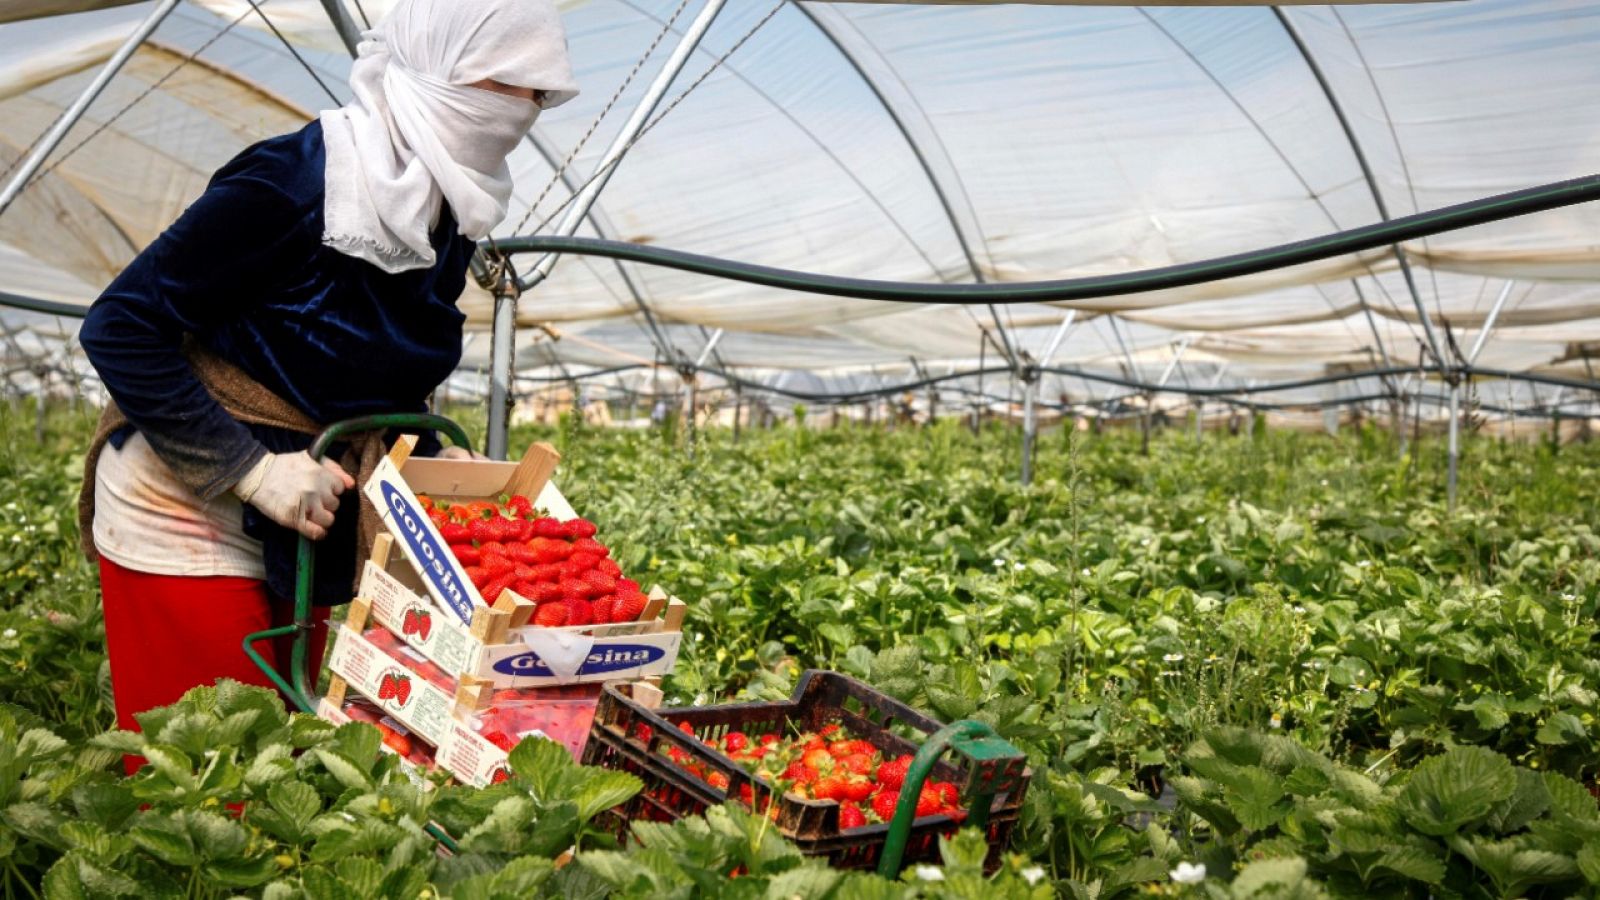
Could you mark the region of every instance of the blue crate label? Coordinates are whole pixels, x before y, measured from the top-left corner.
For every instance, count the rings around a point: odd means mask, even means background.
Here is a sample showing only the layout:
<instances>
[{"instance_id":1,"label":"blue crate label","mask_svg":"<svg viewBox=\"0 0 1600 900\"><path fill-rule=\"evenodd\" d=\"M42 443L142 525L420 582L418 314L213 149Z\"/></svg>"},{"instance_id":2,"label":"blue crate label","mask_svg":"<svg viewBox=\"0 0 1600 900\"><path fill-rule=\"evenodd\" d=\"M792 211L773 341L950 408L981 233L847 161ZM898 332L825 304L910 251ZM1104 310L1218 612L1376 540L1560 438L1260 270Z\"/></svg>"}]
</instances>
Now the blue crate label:
<instances>
[{"instance_id":1,"label":"blue crate label","mask_svg":"<svg viewBox=\"0 0 1600 900\"><path fill-rule=\"evenodd\" d=\"M438 599L463 622L470 622L474 608L464 572L432 527L425 513L410 500L405 491L385 480L379 483L385 510L392 518L392 530L399 533L407 545L410 557Z\"/></svg>"},{"instance_id":2,"label":"blue crate label","mask_svg":"<svg viewBox=\"0 0 1600 900\"><path fill-rule=\"evenodd\" d=\"M558 656L544 657L536 650L502 659L494 664L493 669L500 674L514 676L567 676L603 674L637 669L666 657L666 649L654 645L609 643L597 649L592 648L574 663L570 650ZM524 637L525 643L533 644Z\"/></svg>"}]
</instances>

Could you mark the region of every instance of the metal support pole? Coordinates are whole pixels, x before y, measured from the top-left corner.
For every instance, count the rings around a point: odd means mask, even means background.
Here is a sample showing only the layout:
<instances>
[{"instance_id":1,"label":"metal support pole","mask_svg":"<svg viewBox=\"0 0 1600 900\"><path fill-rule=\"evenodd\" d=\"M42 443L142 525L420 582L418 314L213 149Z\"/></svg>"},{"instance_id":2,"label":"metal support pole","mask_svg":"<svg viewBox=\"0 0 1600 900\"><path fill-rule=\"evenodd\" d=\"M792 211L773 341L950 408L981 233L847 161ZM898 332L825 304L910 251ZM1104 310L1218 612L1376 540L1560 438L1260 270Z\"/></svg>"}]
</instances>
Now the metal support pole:
<instances>
[{"instance_id":1,"label":"metal support pole","mask_svg":"<svg viewBox=\"0 0 1600 900\"><path fill-rule=\"evenodd\" d=\"M724 6L727 0L708 0L687 29L629 117L612 141L595 170L595 176L571 202L552 233L559 236L570 236L576 233L577 228L615 171L630 144L644 127ZM521 286L525 291L547 278L558 257L556 253L548 253L540 259L521 281Z\"/></svg>"},{"instance_id":2,"label":"metal support pole","mask_svg":"<svg viewBox=\"0 0 1600 900\"><path fill-rule=\"evenodd\" d=\"M352 57L357 56L357 48L360 38L360 30L341 0L320 0L342 42Z\"/></svg>"},{"instance_id":3,"label":"metal support pole","mask_svg":"<svg viewBox=\"0 0 1600 900\"><path fill-rule=\"evenodd\" d=\"M172 11L178 5L178 0L161 0L117 49L91 81L38 142L11 179L0 192L0 215L6 210L27 185L70 130L81 118L95 99L132 56L138 48Z\"/></svg>"},{"instance_id":4,"label":"metal support pole","mask_svg":"<svg viewBox=\"0 0 1600 900\"><path fill-rule=\"evenodd\" d=\"M1475 363L1484 346L1489 335L1496 323L1497 319L1503 308L1515 282L1508 280L1498 296L1480 329L1472 347L1467 355L1467 362L1469 366Z\"/></svg>"},{"instance_id":5,"label":"metal support pole","mask_svg":"<svg viewBox=\"0 0 1600 900\"><path fill-rule=\"evenodd\" d=\"M741 431L742 403L742 386L739 382L734 384L734 396L735 400L732 430L732 442L736 445L739 443Z\"/></svg>"},{"instance_id":6,"label":"metal support pole","mask_svg":"<svg viewBox=\"0 0 1600 900\"><path fill-rule=\"evenodd\" d=\"M1450 512L1454 512L1457 498L1459 454L1459 426L1460 422L1459 407L1460 384L1458 379L1449 385L1449 412L1447 494L1447 507Z\"/></svg>"},{"instance_id":7,"label":"metal support pole","mask_svg":"<svg viewBox=\"0 0 1600 900\"><path fill-rule=\"evenodd\" d=\"M514 365L517 291L508 267L503 267L495 291L491 340L491 353L487 432L485 452L490 459L506 459L508 452L508 430L512 399L511 386Z\"/></svg>"},{"instance_id":8,"label":"metal support pole","mask_svg":"<svg viewBox=\"0 0 1600 900\"><path fill-rule=\"evenodd\" d=\"M1021 484L1025 487L1031 485L1033 474L1033 459L1037 430L1036 407L1036 395L1038 390L1039 380L1037 372L1030 374L1024 373L1023 379L1024 405L1024 421L1021 472Z\"/></svg>"}]
</instances>

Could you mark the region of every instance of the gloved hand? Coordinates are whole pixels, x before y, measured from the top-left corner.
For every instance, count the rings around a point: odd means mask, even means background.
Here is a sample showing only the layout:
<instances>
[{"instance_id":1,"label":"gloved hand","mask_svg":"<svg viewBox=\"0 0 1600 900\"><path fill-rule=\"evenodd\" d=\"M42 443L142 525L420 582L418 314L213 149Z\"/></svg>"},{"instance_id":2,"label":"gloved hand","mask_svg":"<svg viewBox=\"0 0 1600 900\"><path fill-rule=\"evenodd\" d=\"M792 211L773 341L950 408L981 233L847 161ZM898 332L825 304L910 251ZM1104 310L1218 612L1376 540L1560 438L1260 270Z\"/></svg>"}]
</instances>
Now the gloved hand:
<instances>
[{"instance_id":1,"label":"gloved hand","mask_svg":"<svg viewBox=\"0 0 1600 900\"><path fill-rule=\"evenodd\" d=\"M332 460L314 461L306 451L297 453L269 454L254 466L232 489L242 502L250 504L273 521L314 540L323 539L334 522L334 514L339 504L339 495L356 484L354 479Z\"/></svg>"},{"instance_id":2,"label":"gloved hand","mask_svg":"<svg viewBox=\"0 0 1600 900\"><path fill-rule=\"evenodd\" d=\"M435 458L455 460L482 461L489 460L487 456L459 446L452 445L443 448Z\"/></svg>"}]
</instances>

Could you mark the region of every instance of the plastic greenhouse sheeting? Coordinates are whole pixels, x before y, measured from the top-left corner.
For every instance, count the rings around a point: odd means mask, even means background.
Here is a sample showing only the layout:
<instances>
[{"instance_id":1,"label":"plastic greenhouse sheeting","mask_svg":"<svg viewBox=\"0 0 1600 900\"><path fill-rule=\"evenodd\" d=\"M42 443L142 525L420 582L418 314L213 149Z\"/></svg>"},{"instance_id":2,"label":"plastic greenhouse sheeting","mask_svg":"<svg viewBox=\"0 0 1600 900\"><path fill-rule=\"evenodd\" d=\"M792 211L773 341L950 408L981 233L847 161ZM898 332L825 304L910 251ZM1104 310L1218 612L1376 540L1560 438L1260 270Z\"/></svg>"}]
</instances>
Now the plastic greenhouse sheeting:
<instances>
[{"instance_id":1,"label":"plastic greenhouse sheeting","mask_svg":"<svg viewBox=\"0 0 1600 900\"><path fill-rule=\"evenodd\" d=\"M1375 190L1394 217L1600 170L1591 124L1600 117L1600 6L1573 0L1475 0L1466 3L1210 8L1176 6L788 3L630 151L579 233L806 271L913 282L1028 281L1121 272L1225 255L1378 221ZM806 295L628 263L570 256L518 305L520 367L635 365L699 354L712 329L725 329L713 364L769 372L801 370L832 380L1000 365L1005 346L1042 354L1069 306L1081 312L1053 362L1114 374L1136 368L1152 382L1183 343L1172 384L1208 368L1225 385L1294 377L1342 365L1416 365L1424 338L1415 302L1393 252L1374 251L1231 281L1066 304L957 309ZM210 173L251 141L297 127L333 102L242 0L204 0L179 6L116 78L18 201L0 217L0 291L84 304L202 189ZM1503 288L1511 291L1479 363L1496 368L1575 372L1574 345L1600 339L1600 206L1589 203L1408 243L1417 295L1435 325L1468 348ZM519 196L498 235L530 233L568 196L551 163L569 155L670 17L681 32L697 5L664 0L592 0L562 4L583 94L543 117L513 161ZM11 168L151 7L149 2L0 24L0 168ZM317 0L263 0L261 7L341 99L349 63ZM668 97L690 84L771 11L768 3L733 3L720 16ZM650 58L567 170L574 184L585 180L666 53ZM1330 102L1285 25L1299 34L1371 166L1369 183ZM471 329L486 330L493 298L472 285L462 301ZM488 340L469 340L464 371L483 366ZM44 12L94 4L26 2ZM362 0L365 14L380 15L387 2ZM664 324L657 339L640 310ZM562 340L533 329L547 322Z\"/></svg>"}]
</instances>

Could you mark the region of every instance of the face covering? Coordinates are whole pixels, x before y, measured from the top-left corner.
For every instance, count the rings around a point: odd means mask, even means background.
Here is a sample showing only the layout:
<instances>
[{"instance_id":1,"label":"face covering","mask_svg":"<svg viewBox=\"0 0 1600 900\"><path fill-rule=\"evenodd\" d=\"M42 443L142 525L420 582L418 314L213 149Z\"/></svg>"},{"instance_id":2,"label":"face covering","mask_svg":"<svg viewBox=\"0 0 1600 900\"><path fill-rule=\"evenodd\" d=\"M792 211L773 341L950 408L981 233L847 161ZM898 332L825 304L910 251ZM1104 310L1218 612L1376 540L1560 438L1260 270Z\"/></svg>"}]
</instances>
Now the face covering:
<instances>
[{"instance_id":1,"label":"face covering","mask_svg":"<svg viewBox=\"0 0 1600 900\"><path fill-rule=\"evenodd\" d=\"M355 97L344 106L321 114L326 152L324 245L392 273L432 266L437 259L428 235L447 202L464 237L479 240L504 219L513 185L506 159L533 124L541 108L532 101L466 86L485 79L546 92L544 108L554 107L576 95L564 31L552 0L402 0L374 30L364 33L349 81Z\"/></svg>"}]
</instances>

